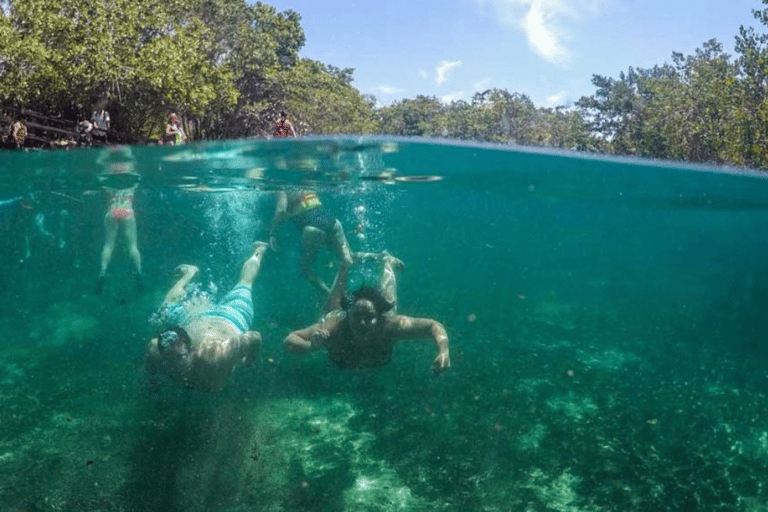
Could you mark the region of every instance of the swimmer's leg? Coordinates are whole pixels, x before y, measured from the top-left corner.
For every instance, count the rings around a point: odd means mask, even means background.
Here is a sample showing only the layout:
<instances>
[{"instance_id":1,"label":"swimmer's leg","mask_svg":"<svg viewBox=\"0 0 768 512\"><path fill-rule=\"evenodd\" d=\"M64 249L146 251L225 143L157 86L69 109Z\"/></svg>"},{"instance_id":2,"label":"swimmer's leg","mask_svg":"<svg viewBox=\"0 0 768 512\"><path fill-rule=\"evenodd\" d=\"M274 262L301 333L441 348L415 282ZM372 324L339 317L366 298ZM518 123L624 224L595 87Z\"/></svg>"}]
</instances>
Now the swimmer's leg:
<instances>
[{"instance_id":1,"label":"swimmer's leg","mask_svg":"<svg viewBox=\"0 0 768 512\"><path fill-rule=\"evenodd\" d=\"M339 259L340 263L347 266L351 266L353 262L352 254L341 223L339 220L336 220L333 228L333 235L330 243L334 252Z\"/></svg>"},{"instance_id":2,"label":"swimmer's leg","mask_svg":"<svg viewBox=\"0 0 768 512\"><path fill-rule=\"evenodd\" d=\"M343 259L342 261L327 300L322 311L322 316L336 309L342 309L342 301L344 301L347 291L347 279L350 267Z\"/></svg>"},{"instance_id":3,"label":"swimmer's leg","mask_svg":"<svg viewBox=\"0 0 768 512\"><path fill-rule=\"evenodd\" d=\"M354 252L353 257L356 261L377 260L377 261L382 259L382 253L358 252Z\"/></svg>"},{"instance_id":4,"label":"swimmer's leg","mask_svg":"<svg viewBox=\"0 0 768 512\"><path fill-rule=\"evenodd\" d=\"M118 232L119 225L116 219L109 213L105 217L105 242L101 256L101 266L95 290L95 294L101 294L103 290L106 280L106 272L112 257Z\"/></svg>"},{"instance_id":5,"label":"swimmer's leg","mask_svg":"<svg viewBox=\"0 0 768 512\"><path fill-rule=\"evenodd\" d=\"M123 220L125 228L125 236L130 256L135 266L135 268L138 274L142 274L142 268L141 255L138 248L137 237L137 228L135 216L131 216Z\"/></svg>"},{"instance_id":6,"label":"swimmer's leg","mask_svg":"<svg viewBox=\"0 0 768 512\"><path fill-rule=\"evenodd\" d=\"M102 251L101 260L101 267L99 277L104 277L112 257L118 232L118 222L112 215L108 213L105 218L105 229L106 233L105 238L105 243Z\"/></svg>"},{"instance_id":7,"label":"swimmer's leg","mask_svg":"<svg viewBox=\"0 0 768 512\"><path fill-rule=\"evenodd\" d=\"M396 314L397 304L397 294L396 271L401 271L404 267L404 263L399 259L393 256L385 250L381 254L383 266L382 273L379 283L379 288L382 294L387 301L394 305L391 312Z\"/></svg>"},{"instance_id":8,"label":"swimmer's leg","mask_svg":"<svg viewBox=\"0 0 768 512\"><path fill-rule=\"evenodd\" d=\"M134 264L136 272L135 276L137 287L141 290L144 286L142 271L141 255L138 248L137 239L137 230L136 221L134 216L130 216L122 221L124 223L125 235L128 248L129 254Z\"/></svg>"},{"instance_id":9,"label":"swimmer's leg","mask_svg":"<svg viewBox=\"0 0 768 512\"><path fill-rule=\"evenodd\" d=\"M313 285L326 294L330 294L330 289L315 273L312 266L320 249L325 241L325 234L322 230L307 225L302 231L301 248L301 269L302 273Z\"/></svg>"},{"instance_id":10,"label":"swimmer's leg","mask_svg":"<svg viewBox=\"0 0 768 512\"><path fill-rule=\"evenodd\" d=\"M266 251L269 247L268 243L258 241L253 244L254 252L244 263L241 269L238 286L246 286L250 288L258 275L263 257Z\"/></svg>"},{"instance_id":11,"label":"swimmer's leg","mask_svg":"<svg viewBox=\"0 0 768 512\"><path fill-rule=\"evenodd\" d=\"M197 274L200 270L197 266L186 264L182 264L177 267L177 270L181 272L181 276L179 279L167 293L163 301L163 305L181 301L186 294L185 287Z\"/></svg>"}]
</instances>

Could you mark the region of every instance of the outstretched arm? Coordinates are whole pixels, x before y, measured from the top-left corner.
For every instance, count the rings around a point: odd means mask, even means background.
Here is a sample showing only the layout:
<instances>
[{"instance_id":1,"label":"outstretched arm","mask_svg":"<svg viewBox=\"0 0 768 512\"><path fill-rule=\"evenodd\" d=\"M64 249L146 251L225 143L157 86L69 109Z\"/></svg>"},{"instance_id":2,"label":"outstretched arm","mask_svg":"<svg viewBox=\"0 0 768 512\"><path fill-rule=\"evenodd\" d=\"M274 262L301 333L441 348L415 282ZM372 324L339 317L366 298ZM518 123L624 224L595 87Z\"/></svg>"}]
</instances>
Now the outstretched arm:
<instances>
[{"instance_id":1,"label":"outstretched arm","mask_svg":"<svg viewBox=\"0 0 768 512\"><path fill-rule=\"evenodd\" d=\"M164 300L163 305L179 301L186 295L185 286L196 276L199 271L198 267L193 265L183 264L177 267L177 271L181 272L181 276L171 289L167 293Z\"/></svg>"},{"instance_id":2,"label":"outstretched arm","mask_svg":"<svg viewBox=\"0 0 768 512\"><path fill-rule=\"evenodd\" d=\"M244 364L248 365L256 359L261 342L261 336L259 332L255 331L248 331L231 338L225 342L219 345L215 345L214 348L216 350L215 357L223 360L240 361Z\"/></svg>"},{"instance_id":3,"label":"outstretched arm","mask_svg":"<svg viewBox=\"0 0 768 512\"><path fill-rule=\"evenodd\" d=\"M395 336L396 341L407 339L415 339L419 338L428 339L432 339L438 350L438 354L433 363L433 371L437 374L444 372L450 367L450 358L449 341L447 333L443 325L435 320L424 318L414 318L401 315L397 315L393 320L394 322Z\"/></svg>"},{"instance_id":4,"label":"outstretched arm","mask_svg":"<svg viewBox=\"0 0 768 512\"><path fill-rule=\"evenodd\" d=\"M237 337L237 342L239 354L242 356L242 362L247 365L253 362L258 354L261 344L261 336L259 332L253 331L248 331L242 334Z\"/></svg>"},{"instance_id":5,"label":"outstretched arm","mask_svg":"<svg viewBox=\"0 0 768 512\"><path fill-rule=\"evenodd\" d=\"M343 260L342 260L330 292L322 311L322 316L324 316L332 311L342 309L342 303L346 300L347 288L347 280L350 266Z\"/></svg>"},{"instance_id":6,"label":"outstretched arm","mask_svg":"<svg viewBox=\"0 0 768 512\"><path fill-rule=\"evenodd\" d=\"M317 351L326 348L326 342L330 335L331 329L332 331L337 323L323 319L323 320L309 327L289 333L284 342L284 346L289 352L301 354Z\"/></svg>"},{"instance_id":7,"label":"outstretched arm","mask_svg":"<svg viewBox=\"0 0 768 512\"><path fill-rule=\"evenodd\" d=\"M229 369L238 362L248 365L255 360L261 341L261 335L255 331L249 331L234 336L226 340L215 343L200 344L196 352L196 359L206 362L208 364L220 364Z\"/></svg>"},{"instance_id":8,"label":"outstretched arm","mask_svg":"<svg viewBox=\"0 0 768 512\"><path fill-rule=\"evenodd\" d=\"M149 392L152 394L156 393L159 389L158 374L159 369L157 363L158 357L157 338L152 338L148 344L145 359L145 368L147 383L149 386Z\"/></svg>"},{"instance_id":9,"label":"outstretched arm","mask_svg":"<svg viewBox=\"0 0 768 512\"><path fill-rule=\"evenodd\" d=\"M277 229L284 220L287 210L287 193L280 191L282 192L277 192L275 212L274 213L272 222L269 233L269 241L270 247L274 250L276 250L276 233Z\"/></svg>"}]
</instances>

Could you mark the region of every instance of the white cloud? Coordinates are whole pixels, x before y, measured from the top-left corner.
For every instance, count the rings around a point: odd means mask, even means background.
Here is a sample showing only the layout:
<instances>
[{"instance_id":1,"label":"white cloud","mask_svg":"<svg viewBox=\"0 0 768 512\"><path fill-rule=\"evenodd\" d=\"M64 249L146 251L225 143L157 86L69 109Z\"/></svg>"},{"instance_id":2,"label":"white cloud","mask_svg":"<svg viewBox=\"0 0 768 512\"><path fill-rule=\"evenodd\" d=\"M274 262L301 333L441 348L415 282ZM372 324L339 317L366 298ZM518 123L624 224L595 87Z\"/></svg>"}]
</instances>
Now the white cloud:
<instances>
[{"instance_id":1,"label":"white cloud","mask_svg":"<svg viewBox=\"0 0 768 512\"><path fill-rule=\"evenodd\" d=\"M436 85L442 85L446 81L448 74L461 65L461 61L450 61L444 60L436 67Z\"/></svg>"},{"instance_id":2,"label":"white cloud","mask_svg":"<svg viewBox=\"0 0 768 512\"><path fill-rule=\"evenodd\" d=\"M443 96L440 98L442 102L448 104L454 101L460 100L461 99L465 96L464 92L460 91L460 92L451 93Z\"/></svg>"},{"instance_id":3,"label":"white cloud","mask_svg":"<svg viewBox=\"0 0 768 512\"><path fill-rule=\"evenodd\" d=\"M418 72L419 76L425 79L428 78L428 74L425 70L421 69Z\"/></svg>"},{"instance_id":4,"label":"white cloud","mask_svg":"<svg viewBox=\"0 0 768 512\"><path fill-rule=\"evenodd\" d=\"M474 83L473 85L473 89L478 92L480 92L484 91L488 89L491 82L491 78L489 77L490 78L485 78Z\"/></svg>"},{"instance_id":5,"label":"white cloud","mask_svg":"<svg viewBox=\"0 0 768 512\"><path fill-rule=\"evenodd\" d=\"M500 21L504 24L522 32L526 37L534 52L546 60L555 64L564 65L570 57L571 51L566 42L571 35L564 26L569 22L577 21L587 14L597 13L605 0L477 0L480 4L489 3L496 9Z\"/></svg>"},{"instance_id":6,"label":"white cloud","mask_svg":"<svg viewBox=\"0 0 768 512\"><path fill-rule=\"evenodd\" d=\"M563 106L570 102L569 97L568 91L561 91L557 93L549 96L545 100L543 106L549 108L553 108L559 106Z\"/></svg>"},{"instance_id":7,"label":"white cloud","mask_svg":"<svg viewBox=\"0 0 768 512\"><path fill-rule=\"evenodd\" d=\"M371 88L372 91L381 94L386 95L390 95L405 91L404 89L391 86L383 84L382 85L376 86Z\"/></svg>"}]
</instances>

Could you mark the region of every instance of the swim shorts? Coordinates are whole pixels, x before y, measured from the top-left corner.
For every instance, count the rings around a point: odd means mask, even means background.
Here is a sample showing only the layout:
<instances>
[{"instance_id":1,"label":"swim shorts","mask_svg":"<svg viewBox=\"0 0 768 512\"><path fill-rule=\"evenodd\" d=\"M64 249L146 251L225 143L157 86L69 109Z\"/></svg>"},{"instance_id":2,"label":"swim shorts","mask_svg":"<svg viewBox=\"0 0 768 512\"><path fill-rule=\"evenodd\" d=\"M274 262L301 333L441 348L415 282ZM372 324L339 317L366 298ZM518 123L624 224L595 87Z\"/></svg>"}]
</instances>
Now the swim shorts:
<instances>
[{"instance_id":1,"label":"swim shorts","mask_svg":"<svg viewBox=\"0 0 768 512\"><path fill-rule=\"evenodd\" d=\"M336 220L334 216L322 206L307 210L292 217L292 221L300 232L307 226L314 227L323 231L330 238L334 237L334 232Z\"/></svg>"},{"instance_id":2,"label":"swim shorts","mask_svg":"<svg viewBox=\"0 0 768 512\"><path fill-rule=\"evenodd\" d=\"M251 288L244 285L237 285L229 292L224 297L220 303L210 310L202 314L203 317L214 318L221 318L227 321L242 333L247 332L253 321L254 315L254 307L251 294Z\"/></svg>"},{"instance_id":3,"label":"swim shorts","mask_svg":"<svg viewBox=\"0 0 768 512\"><path fill-rule=\"evenodd\" d=\"M210 309L190 318L183 302L176 302L165 304L161 309L159 313L164 325L172 325L185 326L195 318L220 318L226 320L241 334L248 330L253 321L254 309L250 288L244 285L238 285L225 295L220 303Z\"/></svg>"}]
</instances>

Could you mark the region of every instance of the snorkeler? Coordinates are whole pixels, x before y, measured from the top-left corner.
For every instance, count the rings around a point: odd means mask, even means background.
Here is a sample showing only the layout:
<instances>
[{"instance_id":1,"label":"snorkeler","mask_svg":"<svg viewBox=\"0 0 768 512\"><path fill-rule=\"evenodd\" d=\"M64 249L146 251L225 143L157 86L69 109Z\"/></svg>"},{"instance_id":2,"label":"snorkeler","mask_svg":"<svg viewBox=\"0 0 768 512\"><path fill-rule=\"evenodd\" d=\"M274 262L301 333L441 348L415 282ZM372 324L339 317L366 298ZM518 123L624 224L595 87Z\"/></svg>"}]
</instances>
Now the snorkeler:
<instances>
[{"instance_id":1,"label":"snorkeler","mask_svg":"<svg viewBox=\"0 0 768 512\"><path fill-rule=\"evenodd\" d=\"M346 298L346 284L349 266L342 263L320 321L309 327L291 332L283 342L288 351L300 354L326 349L330 361L336 366L344 369L380 367L390 363L395 342L406 339L431 339L438 348L438 354L433 363L433 371L438 375L450 367L449 340L443 324L431 319L410 317L396 313L397 302L396 271L404 268L402 262L385 251L379 254L356 253L356 259L376 258L382 265L382 273L377 288L365 286L354 292L350 297Z\"/></svg>"},{"instance_id":2,"label":"snorkeler","mask_svg":"<svg viewBox=\"0 0 768 512\"><path fill-rule=\"evenodd\" d=\"M340 266L350 266L352 262L352 255L341 222L337 219L324 207L315 191L306 189L284 191L277 192L276 207L269 233L270 246L275 251L277 247L276 231L283 221L289 218L301 233L301 270L303 275L315 286L326 294L330 294L330 289L313 270L313 265L322 246L326 245L332 250L340 261Z\"/></svg>"},{"instance_id":3,"label":"snorkeler","mask_svg":"<svg viewBox=\"0 0 768 512\"><path fill-rule=\"evenodd\" d=\"M133 205L134 197L140 177L134 170L134 160L129 146L110 146L103 150L96 162L106 167L106 173L98 177L109 199L109 204L104 222L106 234L101 256L101 265L95 293L100 294L103 290L106 280L106 273L114 250L119 229L122 225L129 253L135 267L134 276L138 290L142 290L144 285L142 272L141 255L138 248L137 235L137 228Z\"/></svg>"},{"instance_id":4,"label":"snorkeler","mask_svg":"<svg viewBox=\"0 0 768 512\"><path fill-rule=\"evenodd\" d=\"M255 242L253 254L243 264L237 285L216 305L194 305L183 302L186 296L185 286L198 274L198 268L192 265L182 265L178 268L183 274L167 294L161 307L161 316L165 316L173 325L149 341L147 355L147 370L152 384L156 385L156 375L160 371L186 386L204 390L220 390L226 385L228 377L237 363L250 364L256 357L261 341L260 333L249 330L254 316L252 296L252 285L258 275L263 256L269 245L263 242Z\"/></svg>"}]
</instances>

